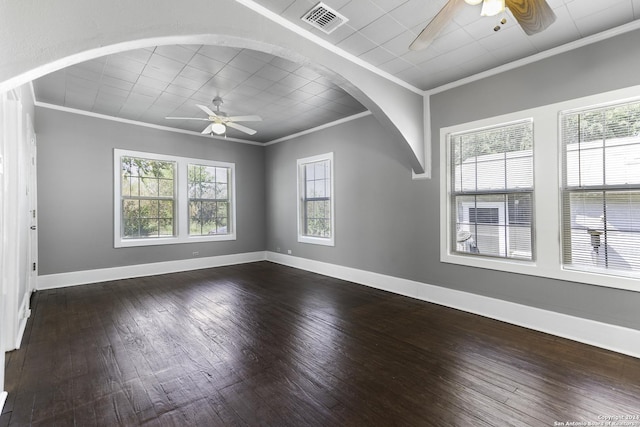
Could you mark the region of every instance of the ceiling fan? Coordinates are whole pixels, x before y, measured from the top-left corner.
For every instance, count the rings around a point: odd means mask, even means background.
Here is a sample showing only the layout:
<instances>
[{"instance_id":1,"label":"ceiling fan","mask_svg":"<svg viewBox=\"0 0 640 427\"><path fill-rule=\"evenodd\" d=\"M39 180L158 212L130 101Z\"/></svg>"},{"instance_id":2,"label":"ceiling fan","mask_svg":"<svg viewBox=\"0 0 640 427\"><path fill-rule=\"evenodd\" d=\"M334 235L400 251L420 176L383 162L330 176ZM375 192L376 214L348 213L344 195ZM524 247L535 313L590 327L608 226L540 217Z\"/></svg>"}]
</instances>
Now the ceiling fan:
<instances>
[{"instance_id":1,"label":"ceiling fan","mask_svg":"<svg viewBox=\"0 0 640 427\"><path fill-rule=\"evenodd\" d=\"M427 25L409 47L412 50L421 50L429 46L441 31L465 4L476 5L482 4L481 16L495 16L504 11L507 6L514 17L528 36L544 30L555 21L556 16L546 0L449 0L438 13ZM499 25L494 28L495 32L501 29ZM503 19L502 24L506 23Z\"/></svg>"},{"instance_id":2,"label":"ceiling fan","mask_svg":"<svg viewBox=\"0 0 640 427\"><path fill-rule=\"evenodd\" d=\"M222 97L217 96L211 101L217 110L215 112L208 107L203 105L196 104L196 106L208 115L208 118L185 117L165 117L165 119L196 120L210 121L209 125L200 133L205 134L212 134L221 135L226 133L227 126L245 133L252 135L256 133L256 131L252 129L235 122L250 121L262 121L261 117L256 115L234 116L229 116L224 112L220 111L220 107L223 103Z\"/></svg>"}]
</instances>

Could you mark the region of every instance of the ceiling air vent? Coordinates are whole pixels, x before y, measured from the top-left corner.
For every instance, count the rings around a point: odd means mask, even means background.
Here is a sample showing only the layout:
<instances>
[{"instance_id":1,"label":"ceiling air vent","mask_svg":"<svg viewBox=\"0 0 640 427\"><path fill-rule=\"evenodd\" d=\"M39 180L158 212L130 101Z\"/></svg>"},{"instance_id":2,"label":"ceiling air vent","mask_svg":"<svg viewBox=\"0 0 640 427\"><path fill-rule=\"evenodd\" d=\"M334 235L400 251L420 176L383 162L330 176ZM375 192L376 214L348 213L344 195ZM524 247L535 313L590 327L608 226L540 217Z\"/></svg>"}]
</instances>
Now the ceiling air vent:
<instances>
[{"instance_id":1,"label":"ceiling air vent","mask_svg":"<svg viewBox=\"0 0 640 427\"><path fill-rule=\"evenodd\" d=\"M332 9L325 4L320 2L304 15L301 19L306 22L326 33L329 34L337 28L348 21L348 19L341 15L336 11Z\"/></svg>"}]
</instances>

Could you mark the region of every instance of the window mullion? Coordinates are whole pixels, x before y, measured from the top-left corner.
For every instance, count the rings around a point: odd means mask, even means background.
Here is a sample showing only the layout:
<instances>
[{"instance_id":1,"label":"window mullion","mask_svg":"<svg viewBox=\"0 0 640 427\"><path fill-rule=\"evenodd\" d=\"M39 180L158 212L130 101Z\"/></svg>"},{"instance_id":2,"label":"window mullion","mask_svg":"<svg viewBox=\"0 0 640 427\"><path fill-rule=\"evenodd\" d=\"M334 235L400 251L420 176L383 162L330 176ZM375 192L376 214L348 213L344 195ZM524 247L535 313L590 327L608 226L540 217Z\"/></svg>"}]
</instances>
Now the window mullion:
<instances>
[{"instance_id":1,"label":"window mullion","mask_svg":"<svg viewBox=\"0 0 640 427\"><path fill-rule=\"evenodd\" d=\"M190 215L189 210L190 209L188 197L188 167L182 162L179 166L177 172L177 179L175 191L177 196L176 216L177 220L178 236L185 237L183 236L188 236L189 231L188 227L189 215Z\"/></svg>"}]
</instances>

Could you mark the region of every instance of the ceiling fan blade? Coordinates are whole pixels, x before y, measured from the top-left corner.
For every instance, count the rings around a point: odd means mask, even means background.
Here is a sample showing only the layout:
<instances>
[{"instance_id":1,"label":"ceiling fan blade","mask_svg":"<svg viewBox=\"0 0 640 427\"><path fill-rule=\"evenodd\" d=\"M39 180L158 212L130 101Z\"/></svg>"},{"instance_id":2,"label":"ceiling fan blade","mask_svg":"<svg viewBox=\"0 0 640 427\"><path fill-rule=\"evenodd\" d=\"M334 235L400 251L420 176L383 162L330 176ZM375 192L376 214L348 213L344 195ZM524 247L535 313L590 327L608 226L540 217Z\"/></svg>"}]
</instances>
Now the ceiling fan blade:
<instances>
[{"instance_id":1,"label":"ceiling fan blade","mask_svg":"<svg viewBox=\"0 0 640 427\"><path fill-rule=\"evenodd\" d=\"M506 5L510 10L515 19L516 19L527 35L532 35L541 32L551 25L556 19L556 15L545 0L506 0Z\"/></svg>"},{"instance_id":2,"label":"ceiling fan blade","mask_svg":"<svg viewBox=\"0 0 640 427\"><path fill-rule=\"evenodd\" d=\"M262 117L255 115L246 115L244 116L235 116L227 117L227 120L234 122L241 121L262 121Z\"/></svg>"},{"instance_id":3,"label":"ceiling fan blade","mask_svg":"<svg viewBox=\"0 0 640 427\"><path fill-rule=\"evenodd\" d=\"M203 105L197 104L195 105L207 114L207 115L212 116L216 116L218 115L214 112L208 107Z\"/></svg>"},{"instance_id":4,"label":"ceiling fan blade","mask_svg":"<svg viewBox=\"0 0 640 427\"><path fill-rule=\"evenodd\" d=\"M226 123L226 126L233 128L248 134L251 135L255 134L257 132L254 130L239 124L231 122L227 122L229 123Z\"/></svg>"},{"instance_id":5,"label":"ceiling fan blade","mask_svg":"<svg viewBox=\"0 0 640 427\"><path fill-rule=\"evenodd\" d=\"M410 50L422 50L429 46L447 24L449 24L452 19L455 15L464 5L464 0L449 0L437 14L427 25L409 47Z\"/></svg>"},{"instance_id":6,"label":"ceiling fan blade","mask_svg":"<svg viewBox=\"0 0 640 427\"><path fill-rule=\"evenodd\" d=\"M208 134L212 133L212 127L213 123L211 123L200 133L204 134Z\"/></svg>"},{"instance_id":7,"label":"ceiling fan blade","mask_svg":"<svg viewBox=\"0 0 640 427\"><path fill-rule=\"evenodd\" d=\"M209 119L207 118L203 118L185 117L165 117L165 119L172 119L189 120L200 120L209 121Z\"/></svg>"}]
</instances>

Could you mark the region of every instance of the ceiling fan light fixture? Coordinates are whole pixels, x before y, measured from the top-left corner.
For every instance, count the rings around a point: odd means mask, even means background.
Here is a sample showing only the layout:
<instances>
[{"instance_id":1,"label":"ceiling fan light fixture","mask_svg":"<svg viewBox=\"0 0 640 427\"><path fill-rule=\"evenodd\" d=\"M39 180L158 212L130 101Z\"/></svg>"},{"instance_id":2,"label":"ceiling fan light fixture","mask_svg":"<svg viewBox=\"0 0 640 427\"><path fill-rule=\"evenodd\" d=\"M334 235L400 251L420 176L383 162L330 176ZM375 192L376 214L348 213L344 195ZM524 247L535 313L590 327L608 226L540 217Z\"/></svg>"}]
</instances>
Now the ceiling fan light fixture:
<instances>
[{"instance_id":1,"label":"ceiling fan light fixture","mask_svg":"<svg viewBox=\"0 0 640 427\"><path fill-rule=\"evenodd\" d=\"M213 123L211 126L211 130L214 134L219 135L224 134L226 131L226 127L224 124L220 123Z\"/></svg>"},{"instance_id":2,"label":"ceiling fan light fixture","mask_svg":"<svg viewBox=\"0 0 640 427\"><path fill-rule=\"evenodd\" d=\"M505 0L484 0L481 12L481 16L488 16L488 17L497 15L500 13L505 11Z\"/></svg>"},{"instance_id":3,"label":"ceiling fan light fixture","mask_svg":"<svg viewBox=\"0 0 640 427\"><path fill-rule=\"evenodd\" d=\"M468 4L474 6L479 4L484 0L463 0Z\"/></svg>"}]
</instances>

